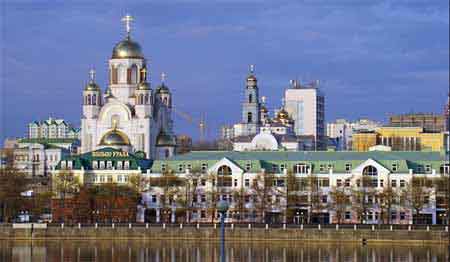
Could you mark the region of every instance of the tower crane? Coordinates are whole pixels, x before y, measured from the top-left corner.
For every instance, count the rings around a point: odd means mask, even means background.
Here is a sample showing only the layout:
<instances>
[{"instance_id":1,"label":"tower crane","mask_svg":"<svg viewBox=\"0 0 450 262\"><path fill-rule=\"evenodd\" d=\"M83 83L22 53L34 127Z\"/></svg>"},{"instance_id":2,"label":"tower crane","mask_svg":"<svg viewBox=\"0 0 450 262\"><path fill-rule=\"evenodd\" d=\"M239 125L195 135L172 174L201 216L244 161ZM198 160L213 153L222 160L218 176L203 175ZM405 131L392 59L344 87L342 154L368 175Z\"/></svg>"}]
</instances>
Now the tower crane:
<instances>
[{"instance_id":1,"label":"tower crane","mask_svg":"<svg viewBox=\"0 0 450 262\"><path fill-rule=\"evenodd\" d=\"M200 119L197 119L193 117L193 116L174 107L173 109L172 107L173 112L174 112L179 116L185 120L189 123L195 125L199 128L199 141L204 143L206 134L206 129L205 114L203 113L201 114Z\"/></svg>"}]
</instances>

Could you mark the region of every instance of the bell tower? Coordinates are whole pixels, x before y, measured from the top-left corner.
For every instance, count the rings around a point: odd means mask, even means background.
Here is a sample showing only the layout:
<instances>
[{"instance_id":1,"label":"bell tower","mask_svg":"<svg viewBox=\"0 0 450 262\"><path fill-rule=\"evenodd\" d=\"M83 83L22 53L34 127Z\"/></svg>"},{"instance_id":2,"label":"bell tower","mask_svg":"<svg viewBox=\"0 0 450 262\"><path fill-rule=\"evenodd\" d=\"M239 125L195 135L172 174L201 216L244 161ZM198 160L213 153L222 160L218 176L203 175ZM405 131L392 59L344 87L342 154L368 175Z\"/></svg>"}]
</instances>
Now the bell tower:
<instances>
[{"instance_id":1,"label":"bell tower","mask_svg":"<svg viewBox=\"0 0 450 262\"><path fill-rule=\"evenodd\" d=\"M244 93L244 97L242 115L242 123L247 125L247 130L248 134L254 134L257 132L257 128L260 122L260 111L259 96L259 92L257 84L257 79L254 73L254 65L250 65L250 72L246 80L246 87Z\"/></svg>"},{"instance_id":2,"label":"bell tower","mask_svg":"<svg viewBox=\"0 0 450 262\"><path fill-rule=\"evenodd\" d=\"M98 116L102 101L101 98L101 91L98 85L96 84L95 79L95 71L96 70L92 69L89 71L90 79L88 83L85 87L83 91L83 116L88 119L91 119L99 117Z\"/></svg>"}]
</instances>

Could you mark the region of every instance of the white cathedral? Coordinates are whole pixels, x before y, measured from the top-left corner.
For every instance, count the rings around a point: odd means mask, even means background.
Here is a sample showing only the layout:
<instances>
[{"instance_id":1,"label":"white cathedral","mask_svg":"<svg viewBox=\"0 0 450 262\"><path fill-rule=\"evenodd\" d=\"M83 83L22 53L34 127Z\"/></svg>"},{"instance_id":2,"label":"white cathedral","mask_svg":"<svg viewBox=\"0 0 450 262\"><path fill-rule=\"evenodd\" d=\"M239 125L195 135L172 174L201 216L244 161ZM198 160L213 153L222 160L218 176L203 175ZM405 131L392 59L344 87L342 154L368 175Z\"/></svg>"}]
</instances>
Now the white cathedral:
<instances>
[{"instance_id":1,"label":"white cathedral","mask_svg":"<svg viewBox=\"0 0 450 262\"><path fill-rule=\"evenodd\" d=\"M173 122L171 117L172 99L171 93L164 81L164 73L162 77L162 83L153 91L147 78L148 66L140 45L131 38L130 31L130 22L134 19L128 15L121 19L125 22L127 34L125 38L114 46L108 68L109 84L103 95L99 86L95 81L95 72L91 69L89 82L85 87L83 93L83 106L81 124L81 153L89 152L108 147L119 149L132 153L144 152L147 159L163 159L172 156L175 151L176 141L173 131Z\"/></svg>"}]
</instances>

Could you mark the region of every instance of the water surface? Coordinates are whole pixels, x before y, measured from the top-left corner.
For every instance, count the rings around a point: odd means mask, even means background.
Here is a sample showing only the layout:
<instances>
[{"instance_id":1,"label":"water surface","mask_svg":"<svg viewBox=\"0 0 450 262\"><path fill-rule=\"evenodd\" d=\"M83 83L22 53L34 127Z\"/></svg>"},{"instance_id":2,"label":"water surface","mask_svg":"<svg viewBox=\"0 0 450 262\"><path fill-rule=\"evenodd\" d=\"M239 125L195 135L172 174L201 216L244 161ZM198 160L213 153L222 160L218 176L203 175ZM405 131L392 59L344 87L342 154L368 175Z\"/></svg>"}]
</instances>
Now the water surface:
<instances>
[{"instance_id":1,"label":"water surface","mask_svg":"<svg viewBox=\"0 0 450 262\"><path fill-rule=\"evenodd\" d=\"M129 262L133 261L146 262L173 262L177 261L186 262L210 262L219 261L219 246L217 242L196 241L164 241L106 240L92 241L68 240L58 241L52 240L50 241L0 241L0 261L31 262L86 262ZM294 242L226 242L226 249L227 261L240 262L265 262L316 261L329 262L385 261L428 261L432 262L449 261L449 254L446 246L440 245L421 246L379 245L331 244Z\"/></svg>"}]
</instances>

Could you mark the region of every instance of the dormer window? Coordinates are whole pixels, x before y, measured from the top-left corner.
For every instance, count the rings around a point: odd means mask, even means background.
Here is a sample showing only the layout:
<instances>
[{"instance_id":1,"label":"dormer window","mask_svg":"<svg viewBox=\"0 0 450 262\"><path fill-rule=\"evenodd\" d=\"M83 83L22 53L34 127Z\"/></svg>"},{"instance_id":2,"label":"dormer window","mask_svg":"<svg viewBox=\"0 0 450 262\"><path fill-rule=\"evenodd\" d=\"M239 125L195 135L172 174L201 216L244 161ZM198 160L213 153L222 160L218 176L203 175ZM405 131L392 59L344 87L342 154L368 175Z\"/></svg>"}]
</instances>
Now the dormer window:
<instances>
[{"instance_id":1,"label":"dormer window","mask_svg":"<svg viewBox=\"0 0 450 262\"><path fill-rule=\"evenodd\" d=\"M98 169L98 161L92 161L92 165L93 169Z\"/></svg>"},{"instance_id":2,"label":"dormer window","mask_svg":"<svg viewBox=\"0 0 450 262\"><path fill-rule=\"evenodd\" d=\"M124 169L127 170L130 168L130 162L128 161L124 161Z\"/></svg>"},{"instance_id":3,"label":"dormer window","mask_svg":"<svg viewBox=\"0 0 450 262\"><path fill-rule=\"evenodd\" d=\"M116 163L117 169L123 169L123 161L117 161L117 165Z\"/></svg>"},{"instance_id":4,"label":"dormer window","mask_svg":"<svg viewBox=\"0 0 450 262\"><path fill-rule=\"evenodd\" d=\"M393 172L397 172L398 168L398 164L397 163L393 163L392 166L392 170Z\"/></svg>"}]
</instances>

